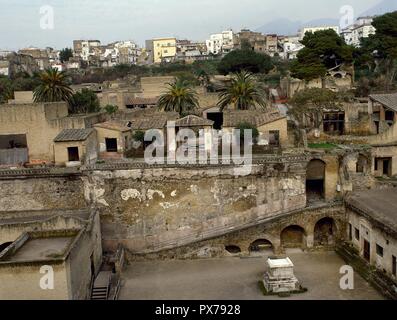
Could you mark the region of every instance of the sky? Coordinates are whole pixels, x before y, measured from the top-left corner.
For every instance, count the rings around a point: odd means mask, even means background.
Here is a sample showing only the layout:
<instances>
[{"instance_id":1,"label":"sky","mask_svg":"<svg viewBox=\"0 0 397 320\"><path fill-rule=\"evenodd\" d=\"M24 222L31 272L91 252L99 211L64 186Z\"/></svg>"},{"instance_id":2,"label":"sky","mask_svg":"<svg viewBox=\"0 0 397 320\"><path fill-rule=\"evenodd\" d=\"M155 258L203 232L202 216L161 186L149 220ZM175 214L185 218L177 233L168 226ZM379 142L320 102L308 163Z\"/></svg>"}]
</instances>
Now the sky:
<instances>
[{"instance_id":1,"label":"sky","mask_svg":"<svg viewBox=\"0 0 397 320\"><path fill-rule=\"evenodd\" d=\"M143 46L146 39L157 37L174 36L181 39L204 40L212 33L216 33L229 28L238 31L243 28L254 30L271 21L282 18L293 20L308 21L320 18L341 18L340 8L349 4L357 15L382 2L381 0L0 0L0 49L13 50L31 46L42 47L50 46L56 48L71 47L73 39L96 39L105 44L117 40L133 40ZM45 20L47 11L40 13L42 6L49 6L53 8L54 24L52 29L42 29L40 25L51 20Z\"/></svg>"}]
</instances>

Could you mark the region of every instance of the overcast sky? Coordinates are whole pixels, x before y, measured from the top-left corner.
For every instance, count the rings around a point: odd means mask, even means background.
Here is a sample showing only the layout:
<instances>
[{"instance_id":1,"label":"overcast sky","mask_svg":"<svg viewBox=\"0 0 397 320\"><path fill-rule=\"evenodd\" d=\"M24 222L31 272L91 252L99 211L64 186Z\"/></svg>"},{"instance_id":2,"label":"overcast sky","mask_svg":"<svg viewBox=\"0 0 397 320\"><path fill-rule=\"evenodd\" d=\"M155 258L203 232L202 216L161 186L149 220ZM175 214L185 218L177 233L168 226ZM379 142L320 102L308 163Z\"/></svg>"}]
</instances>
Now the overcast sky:
<instances>
[{"instance_id":1,"label":"overcast sky","mask_svg":"<svg viewBox=\"0 0 397 320\"><path fill-rule=\"evenodd\" d=\"M0 49L16 49L29 46L43 47L48 46L59 48L72 45L72 39L86 39L91 38L100 40L105 43L117 40L134 40L140 44L144 44L144 40L154 37L173 36L195 40L205 40L210 33L218 32L223 29L232 28L237 31L243 28L255 29L273 20L280 18L286 18L293 20L307 21L319 18L340 18L339 9L345 5L352 5L356 16L377 4L382 0L0 0ZM54 30L41 30L40 25L40 7L50 4L54 9Z\"/></svg>"}]
</instances>

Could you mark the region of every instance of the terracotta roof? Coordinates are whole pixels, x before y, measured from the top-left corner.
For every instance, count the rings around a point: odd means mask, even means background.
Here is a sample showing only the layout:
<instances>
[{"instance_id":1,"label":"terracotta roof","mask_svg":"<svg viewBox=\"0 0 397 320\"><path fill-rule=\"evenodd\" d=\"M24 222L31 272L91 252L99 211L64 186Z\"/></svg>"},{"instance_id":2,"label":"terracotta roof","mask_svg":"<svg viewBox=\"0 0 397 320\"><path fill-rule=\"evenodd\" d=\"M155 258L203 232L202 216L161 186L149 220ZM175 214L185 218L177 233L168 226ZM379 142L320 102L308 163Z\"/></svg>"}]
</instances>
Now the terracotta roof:
<instances>
[{"instance_id":1,"label":"terracotta roof","mask_svg":"<svg viewBox=\"0 0 397 320\"><path fill-rule=\"evenodd\" d=\"M215 122L195 115L189 115L185 117L177 120L175 121L175 125L178 127L185 127L204 126L212 126L214 123Z\"/></svg>"},{"instance_id":2,"label":"terracotta roof","mask_svg":"<svg viewBox=\"0 0 397 320\"><path fill-rule=\"evenodd\" d=\"M157 97L146 98L140 97L127 97L125 100L125 105L156 105L158 101L159 98Z\"/></svg>"},{"instance_id":3,"label":"terracotta roof","mask_svg":"<svg viewBox=\"0 0 397 320\"><path fill-rule=\"evenodd\" d=\"M395 188L389 189L371 190L354 193L347 197L346 200L347 205L357 210L361 213L396 232L397 232L397 189Z\"/></svg>"},{"instance_id":4,"label":"terracotta roof","mask_svg":"<svg viewBox=\"0 0 397 320\"><path fill-rule=\"evenodd\" d=\"M87 139L94 130L95 129L64 129L55 137L54 142L64 142L79 141L83 141Z\"/></svg>"},{"instance_id":5,"label":"terracotta roof","mask_svg":"<svg viewBox=\"0 0 397 320\"><path fill-rule=\"evenodd\" d=\"M285 118L285 116L282 116L278 110L270 112L266 112L245 110L241 110L237 111L232 111L224 112L224 120L223 127L236 127L242 123L248 123L256 127L259 127L266 124Z\"/></svg>"},{"instance_id":6,"label":"terracotta roof","mask_svg":"<svg viewBox=\"0 0 397 320\"><path fill-rule=\"evenodd\" d=\"M391 94L373 94L369 96L371 100L375 101L379 103L392 110L397 111L397 93L393 93Z\"/></svg>"},{"instance_id":7,"label":"terracotta roof","mask_svg":"<svg viewBox=\"0 0 397 320\"><path fill-rule=\"evenodd\" d=\"M157 129L161 129L165 127L167 122L167 116L159 115L155 115L157 116L148 117L136 118L129 121L130 127L134 130L142 130Z\"/></svg>"},{"instance_id":8,"label":"terracotta roof","mask_svg":"<svg viewBox=\"0 0 397 320\"><path fill-rule=\"evenodd\" d=\"M120 121L112 120L114 121L109 121L101 123L95 124L94 127L98 128L102 128L112 130L124 132L131 130L130 126L129 128L128 125L128 121L124 120L125 121Z\"/></svg>"}]
</instances>

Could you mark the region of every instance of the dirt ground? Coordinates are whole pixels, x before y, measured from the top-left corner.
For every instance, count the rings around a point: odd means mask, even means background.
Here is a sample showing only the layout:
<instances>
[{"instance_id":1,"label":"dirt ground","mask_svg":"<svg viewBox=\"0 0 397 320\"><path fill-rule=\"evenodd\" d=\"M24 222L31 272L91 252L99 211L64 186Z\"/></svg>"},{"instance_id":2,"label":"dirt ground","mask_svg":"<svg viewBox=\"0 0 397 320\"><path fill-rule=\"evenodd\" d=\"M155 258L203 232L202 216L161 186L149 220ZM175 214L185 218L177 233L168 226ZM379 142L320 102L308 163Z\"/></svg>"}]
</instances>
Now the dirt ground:
<instances>
[{"instance_id":1,"label":"dirt ground","mask_svg":"<svg viewBox=\"0 0 397 320\"><path fill-rule=\"evenodd\" d=\"M287 253L295 265L295 275L304 287L308 288L308 292L292 296L288 298L280 298L276 296L264 296L257 285L266 269L265 263L268 256L264 255L245 258L230 258L203 260L175 261L157 261L135 262L128 266L123 274L123 286L118 299L123 300L233 300L267 300L271 299L326 300L330 299L335 300L378 300L384 298L356 273L354 279L354 290L344 290L340 289L339 283L342 276L339 272L340 268L345 265L344 261L333 252L306 253L294 250Z\"/></svg>"}]
</instances>

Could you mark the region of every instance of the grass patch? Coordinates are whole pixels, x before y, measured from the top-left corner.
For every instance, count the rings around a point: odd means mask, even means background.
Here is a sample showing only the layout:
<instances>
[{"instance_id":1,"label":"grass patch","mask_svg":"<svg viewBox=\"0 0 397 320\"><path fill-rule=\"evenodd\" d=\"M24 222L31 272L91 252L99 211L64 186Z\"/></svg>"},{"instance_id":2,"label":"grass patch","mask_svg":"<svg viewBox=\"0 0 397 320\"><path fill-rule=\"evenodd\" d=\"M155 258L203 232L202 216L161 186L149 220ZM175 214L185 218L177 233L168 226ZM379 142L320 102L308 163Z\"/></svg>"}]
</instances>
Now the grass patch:
<instances>
[{"instance_id":1,"label":"grass patch","mask_svg":"<svg viewBox=\"0 0 397 320\"><path fill-rule=\"evenodd\" d=\"M258 285L260 290L263 294L265 296L279 296L280 298L284 298L289 297L293 294L299 294L304 293L308 291L308 289L301 286L300 289L288 292L275 293L273 292L268 292L265 287L263 281L258 281Z\"/></svg>"},{"instance_id":2,"label":"grass patch","mask_svg":"<svg viewBox=\"0 0 397 320\"><path fill-rule=\"evenodd\" d=\"M308 146L309 148L316 149L333 149L338 147L337 145L330 143L309 143Z\"/></svg>"}]
</instances>

